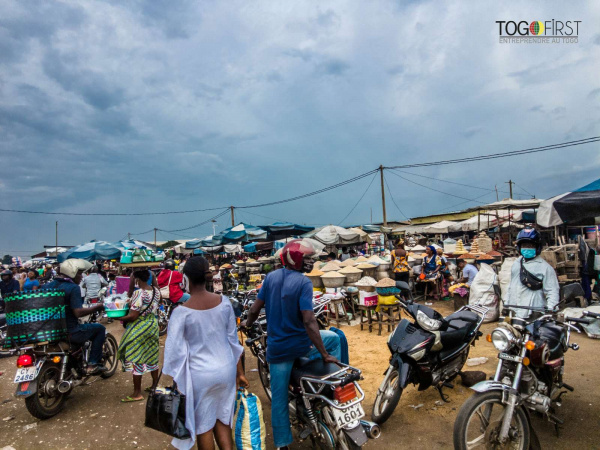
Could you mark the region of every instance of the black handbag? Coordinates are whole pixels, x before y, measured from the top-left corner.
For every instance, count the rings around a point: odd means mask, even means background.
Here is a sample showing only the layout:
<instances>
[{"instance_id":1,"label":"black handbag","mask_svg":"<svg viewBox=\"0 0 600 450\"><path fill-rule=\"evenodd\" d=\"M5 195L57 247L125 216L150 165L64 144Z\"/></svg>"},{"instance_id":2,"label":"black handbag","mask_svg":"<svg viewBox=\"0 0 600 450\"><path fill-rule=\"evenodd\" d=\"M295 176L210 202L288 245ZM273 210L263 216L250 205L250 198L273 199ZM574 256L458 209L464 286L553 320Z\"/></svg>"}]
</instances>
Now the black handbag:
<instances>
[{"instance_id":1,"label":"black handbag","mask_svg":"<svg viewBox=\"0 0 600 450\"><path fill-rule=\"evenodd\" d=\"M520 280L523 285L532 290L535 291L539 290L543 288L543 280L530 272L525 268L523 263L523 259L521 259L520 266Z\"/></svg>"},{"instance_id":2,"label":"black handbag","mask_svg":"<svg viewBox=\"0 0 600 450\"><path fill-rule=\"evenodd\" d=\"M185 424L186 413L185 396L178 391L175 382L168 393L161 393L154 390L149 393L147 401L145 417L145 426L179 439L186 439L191 437L190 432L186 429ZM162 371L159 378L159 381L162 375Z\"/></svg>"}]
</instances>

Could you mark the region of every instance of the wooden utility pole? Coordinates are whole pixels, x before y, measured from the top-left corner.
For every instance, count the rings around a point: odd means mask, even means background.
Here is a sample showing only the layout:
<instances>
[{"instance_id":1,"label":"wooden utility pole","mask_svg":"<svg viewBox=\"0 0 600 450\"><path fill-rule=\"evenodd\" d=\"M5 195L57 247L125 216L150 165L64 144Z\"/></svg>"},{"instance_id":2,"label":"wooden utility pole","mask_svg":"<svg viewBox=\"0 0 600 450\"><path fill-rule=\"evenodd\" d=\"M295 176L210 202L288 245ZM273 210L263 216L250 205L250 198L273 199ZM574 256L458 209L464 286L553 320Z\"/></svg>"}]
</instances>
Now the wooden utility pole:
<instances>
[{"instance_id":1,"label":"wooden utility pole","mask_svg":"<svg viewBox=\"0 0 600 450\"><path fill-rule=\"evenodd\" d=\"M56 221L55 226L55 256L58 256L58 221Z\"/></svg>"},{"instance_id":2,"label":"wooden utility pole","mask_svg":"<svg viewBox=\"0 0 600 450\"><path fill-rule=\"evenodd\" d=\"M497 201L499 201L499 196L497 186L496 184L495 187Z\"/></svg>"},{"instance_id":3,"label":"wooden utility pole","mask_svg":"<svg viewBox=\"0 0 600 450\"><path fill-rule=\"evenodd\" d=\"M381 188L382 202L383 222L383 226L387 228L387 222L386 207L385 200L384 179L384 169L382 165L380 165L379 170L380 170Z\"/></svg>"},{"instance_id":4,"label":"wooden utility pole","mask_svg":"<svg viewBox=\"0 0 600 450\"><path fill-rule=\"evenodd\" d=\"M231 223L232 227L235 226L234 210L234 206L230 206L231 212Z\"/></svg>"},{"instance_id":5,"label":"wooden utility pole","mask_svg":"<svg viewBox=\"0 0 600 450\"><path fill-rule=\"evenodd\" d=\"M128 240L131 240L131 234L132 233L128 232Z\"/></svg>"},{"instance_id":6,"label":"wooden utility pole","mask_svg":"<svg viewBox=\"0 0 600 450\"><path fill-rule=\"evenodd\" d=\"M510 199L513 199L513 184L515 183L511 181L513 180L509 180L509 181L505 183L509 184Z\"/></svg>"},{"instance_id":7,"label":"wooden utility pole","mask_svg":"<svg viewBox=\"0 0 600 450\"><path fill-rule=\"evenodd\" d=\"M154 246L156 250L157 242L157 228L154 228Z\"/></svg>"}]
</instances>

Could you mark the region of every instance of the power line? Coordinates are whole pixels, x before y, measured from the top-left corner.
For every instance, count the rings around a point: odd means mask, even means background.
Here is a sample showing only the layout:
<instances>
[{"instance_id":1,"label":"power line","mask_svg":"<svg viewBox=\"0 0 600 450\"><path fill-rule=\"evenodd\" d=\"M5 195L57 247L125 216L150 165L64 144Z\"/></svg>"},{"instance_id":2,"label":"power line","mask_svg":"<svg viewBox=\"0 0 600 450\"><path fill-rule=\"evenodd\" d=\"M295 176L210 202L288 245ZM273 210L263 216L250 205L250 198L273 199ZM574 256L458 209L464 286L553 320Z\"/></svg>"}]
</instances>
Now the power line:
<instances>
[{"instance_id":1,"label":"power line","mask_svg":"<svg viewBox=\"0 0 600 450\"><path fill-rule=\"evenodd\" d=\"M523 186L519 185L516 184L518 183L512 182L524 192L529 195L533 198L535 198L535 195L530 193L530 192L526 190Z\"/></svg>"},{"instance_id":2,"label":"power line","mask_svg":"<svg viewBox=\"0 0 600 450\"><path fill-rule=\"evenodd\" d=\"M211 208L192 210L157 212L131 213L83 213L61 212L52 212L36 211L24 210L4 209L0 208L0 212L5 212L22 213L31 214L54 215L77 216L136 216L159 215L183 214L219 210L225 207L217 207L215 208Z\"/></svg>"},{"instance_id":3,"label":"power line","mask_svg":"<svg viewBox=\"0 0 600 450\"><path fill-rule=\"evenodd\" d=\"M157 231L169 232L174 233L191 229L196 228L211 222L213 220L215 220L220 217L230 212L230 208L226 208L220 213L198 224L183 228L179 229L171 230L157 229Z\"/></svg>"},{"instance_id":4,"label":"power line","mask_svg":"<svg viewBox=\"0 0 600 450\"><path fill-rule=\"evenodd\" d=\"M364 192L357 202L355 204L348 213L337 225L341 225L350 215L358 205L360 202L364 197L370 188L376 176L376 173L375 173L369 184Z\"/></svg>"},{"instance_id":5,"label":"power line","mask_svg":"<svg viewBox=\"0 0 600 450\"><path fill-rule=\"evenodd\" d=\"M425 176L420 174L416 174L411 172L400 170L395 169L395 171L419 177L443 182L460 186L472 188L481 190L485 190L491 192L497 191L494 189L480 187L462 183L455 182L447 180L431 177ZM498 192L508 193L508 191L500 191Z\"/></svg>"},{"instance_id":6,"label":"power line","mask_svg":"<svg viewBox=\"0 0 600 450\"><path fill-rule=\"evenodd\" d=\"M482 203L471 199L453 194L433 188L432 188L428 186L414 181L404 177L392 171L390 173L404 180L417 185L443 194L461 199L478 203Z\"/></svg>"},{"instance_id":7,"label":"power line","mask_svg":"<svg viewBox=\"0 0 600 450\"><path fill-rule=\"evenodd\" d=\"M591 143L600 142L600 136L597 136L589 138L544 146L493 154L447 160L424 163L409 164L383 167L386 169L402 169L420 167L425 167L452 164L476 161L501 158L548 151L563 148L587 144Z\"/></svg>"},{"instance_id":8,"label":"power line","mask_svg":"<svg viewBox=\"0 0 600 450\"><path fill-rule=\"evenodd\" d=\"M384 181L390 195L390 197L392 200L394 204L402 216L403 216L407 219L409 219L409 217L405 214L403 212L399 207L396 202L392 194L392 192L386 179L384 175Z\"/></svg>"}]
</instances>

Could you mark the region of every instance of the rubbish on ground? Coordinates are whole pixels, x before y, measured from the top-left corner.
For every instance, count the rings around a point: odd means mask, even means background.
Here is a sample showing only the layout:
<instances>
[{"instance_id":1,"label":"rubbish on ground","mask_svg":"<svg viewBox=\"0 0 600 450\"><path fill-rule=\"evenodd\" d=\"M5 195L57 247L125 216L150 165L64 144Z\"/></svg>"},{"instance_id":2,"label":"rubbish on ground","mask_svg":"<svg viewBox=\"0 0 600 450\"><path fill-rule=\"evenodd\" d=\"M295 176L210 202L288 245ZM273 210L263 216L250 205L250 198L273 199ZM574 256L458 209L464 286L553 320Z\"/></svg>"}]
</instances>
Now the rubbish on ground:
<instances>
[{"instance_id":1,"label":"rubbish on ground","mask_svg":"<svg viewBox=\"0 0 600 450\"><path fill-rule=\"evenodd\" d=\"M471 358L467 360L466 365L470 367L471 367L484 364L488 361L488 358L486 357L479 357L475 358Z\"/></svg>"}]
</instances>

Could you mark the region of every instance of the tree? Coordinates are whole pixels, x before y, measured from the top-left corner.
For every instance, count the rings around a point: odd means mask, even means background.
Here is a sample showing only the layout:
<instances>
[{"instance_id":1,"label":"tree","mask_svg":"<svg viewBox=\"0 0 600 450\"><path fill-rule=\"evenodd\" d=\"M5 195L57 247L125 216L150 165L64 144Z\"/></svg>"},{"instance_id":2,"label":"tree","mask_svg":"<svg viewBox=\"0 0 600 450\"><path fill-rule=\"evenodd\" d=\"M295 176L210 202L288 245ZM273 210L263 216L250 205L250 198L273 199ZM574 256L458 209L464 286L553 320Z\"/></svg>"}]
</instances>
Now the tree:
<instances>
[{"instance_id":1,"label":"tree","mask_svg":"<svg viewBox=\"0 0 600 450\"><path fill-rule=\"evenodd\" d=\"M7 254L8 255L4 255L2 259L2 264L7 265L13 264L12 263L12 256Z\"/></svg>"},{"instance_id":2,"label":"tree","mask_svg":"<svg viewBox=\"0 0 600 450\"><path fill-rule=\"evenodd\" d=\"M179 242L173 240L169 240L163 244L158 246L160 248L164 250L164 249L176 246L180 244Z\"/></svg>"}]
</instances>

